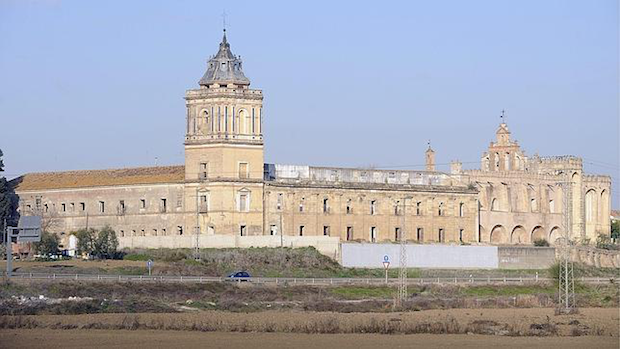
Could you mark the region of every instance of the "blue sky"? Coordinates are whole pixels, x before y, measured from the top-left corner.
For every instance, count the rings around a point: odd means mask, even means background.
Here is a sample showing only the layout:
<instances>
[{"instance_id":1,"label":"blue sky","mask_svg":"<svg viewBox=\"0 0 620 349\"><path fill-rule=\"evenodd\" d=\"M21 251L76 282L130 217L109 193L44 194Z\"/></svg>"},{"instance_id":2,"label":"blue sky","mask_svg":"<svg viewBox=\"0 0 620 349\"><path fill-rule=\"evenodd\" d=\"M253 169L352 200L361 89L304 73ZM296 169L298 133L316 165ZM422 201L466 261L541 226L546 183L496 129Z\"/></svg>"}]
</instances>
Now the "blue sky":
<instances>
[{"instance_id":1,"label":"blue sky","mask_svg":"<svg viewBox=\"0 0 620 349\"><path fill-rule=\"evenodd\" d=\"M614 176L614 206L618 208L620 155L618 0L573 1L367 1L312 1L307 3L259 1L0 1L0 148L5 152L6 176L12 177L26 172L153 165L182 163L185 114L183 91L196 86L205 69L208 56L215 53L221 37L222 11L227 11L228 32L233 52L242 56L246 75L265 93L265 162L339 166L373 166L420 169L427 140L431 139L440 165L459 158L467 168L478 167L480 156L494 136L502 108L511 131L528 154L555 155L573 154L584 158L587 171Z\"/></svg>"}]
</instances>

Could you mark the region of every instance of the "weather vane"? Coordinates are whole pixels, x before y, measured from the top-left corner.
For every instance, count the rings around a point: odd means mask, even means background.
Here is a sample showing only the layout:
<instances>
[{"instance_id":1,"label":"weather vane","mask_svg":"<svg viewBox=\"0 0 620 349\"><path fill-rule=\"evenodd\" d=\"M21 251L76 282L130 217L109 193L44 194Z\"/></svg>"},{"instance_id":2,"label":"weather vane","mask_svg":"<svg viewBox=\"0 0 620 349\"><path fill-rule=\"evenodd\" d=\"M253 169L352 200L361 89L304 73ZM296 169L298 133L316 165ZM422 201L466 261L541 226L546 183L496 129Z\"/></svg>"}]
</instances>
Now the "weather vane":
<instances>
[{"instance_id":1,"label":"weather vane","mask_svg":"<svg viewBox=\"0 0 620 349\"><path fill-rule=\"evenodd\" d=\"M225 9L222 14L223 26L223 31L226 32L226 19L227 13L226 15Z\"/></svg>"}]
</instances>

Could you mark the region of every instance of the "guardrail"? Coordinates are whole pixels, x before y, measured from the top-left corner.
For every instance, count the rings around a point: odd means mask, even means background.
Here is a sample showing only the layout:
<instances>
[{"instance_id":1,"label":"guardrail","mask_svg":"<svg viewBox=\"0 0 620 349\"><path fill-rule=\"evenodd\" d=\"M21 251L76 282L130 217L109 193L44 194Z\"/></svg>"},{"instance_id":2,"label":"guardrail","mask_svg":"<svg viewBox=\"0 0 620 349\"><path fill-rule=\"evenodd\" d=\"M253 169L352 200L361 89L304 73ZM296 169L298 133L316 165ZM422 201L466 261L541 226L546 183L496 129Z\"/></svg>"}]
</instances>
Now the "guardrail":
<instances>
[{"instance_id":1,"label":"guardrail","mask_svg":"<svg viewBox=\"0 0 620 349\"><path fill-rule=\"evenodd\" d=\"M293 285L397 285L399 281L398 277L387 279L383 278L273 278L261 277L239 278L199 276L177 276L121 275L99 274L58 274L36 273L13 273L10 278L24 280L80 281L140 282L166 282L189 283L232 282L249 282L256 284ZM543 282L551 282L552 278L541 277L534 276L478 277L450 277L428 278L407 278L408 284L413 285L436 284L519 284ZM590 284L612 284L617 283L618 279L607 277L581 277L578 281Z\"/></svg>"}]
</instances>

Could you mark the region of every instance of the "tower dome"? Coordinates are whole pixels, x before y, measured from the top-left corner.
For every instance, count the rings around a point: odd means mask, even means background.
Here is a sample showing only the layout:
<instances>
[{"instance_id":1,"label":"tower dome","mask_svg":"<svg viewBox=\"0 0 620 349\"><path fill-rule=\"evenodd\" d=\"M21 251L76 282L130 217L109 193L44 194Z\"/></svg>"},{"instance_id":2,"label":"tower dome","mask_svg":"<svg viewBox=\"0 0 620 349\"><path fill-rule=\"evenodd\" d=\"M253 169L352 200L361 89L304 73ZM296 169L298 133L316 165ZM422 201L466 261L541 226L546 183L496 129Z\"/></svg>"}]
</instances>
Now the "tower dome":
<instances>
[{"instance_id":1,"label":"tower dome","mask_svg":"<svg viewBox=\"0 0 620 349\"><path fill-rule=\"evenodd\" d=\"M224 86L231 84L246 86L250 86L250 81L244 74L242 68L242 61L239 56L235 56L230 49L230 45L227 41L226 35L226 31L224 30L222 41L219 46L217 54L208 61L208 67L206 72L200 80L199 85L207 87L216 84Z\"/></svg>"}]
</instances>

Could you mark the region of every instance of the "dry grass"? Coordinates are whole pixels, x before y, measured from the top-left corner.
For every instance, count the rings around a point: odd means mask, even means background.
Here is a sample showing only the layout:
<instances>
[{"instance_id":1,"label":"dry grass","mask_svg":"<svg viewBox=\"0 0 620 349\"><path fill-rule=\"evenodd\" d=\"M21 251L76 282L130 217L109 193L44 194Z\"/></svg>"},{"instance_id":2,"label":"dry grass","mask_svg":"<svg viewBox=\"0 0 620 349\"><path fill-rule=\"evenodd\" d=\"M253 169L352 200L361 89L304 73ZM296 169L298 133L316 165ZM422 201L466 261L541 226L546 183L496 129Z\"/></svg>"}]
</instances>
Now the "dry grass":
<instances>
[{"instance_id":1,"label":"dry grass","mask_svg":"<svg viewBox=\"0 0 620 349\"><path fill-rule=\"evenodd\" d=\"M17 316L0 316L0 329L40 329L45 328L57 330L84 329L117 330L150 330L220 332L266 332L316 334L467 334L521 336L555 336L559 334L557 325L548 321L542 324L532 323L528 326L515 324L501 323L491 320L478 320L464 323L448 315L443 321L415 322L405 322L398 318L388 319L379 319L371 317L357 323L352 323L334 316L302 322L280 322L274 321L254 322L244 321L238 322L214 321L210 322L200 321L188 321L184 319L144 319L139 315L127 315L119 322L108 322L97 320L90 320L79 324L68 322L58 321L51 324L35 320L29 317ZM596 328L590 329L574 326L570 332L570 336L595 335L614 335L606 332L603 328Z\"/></svg>"}]
</instances>

